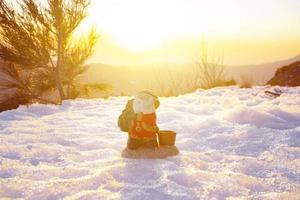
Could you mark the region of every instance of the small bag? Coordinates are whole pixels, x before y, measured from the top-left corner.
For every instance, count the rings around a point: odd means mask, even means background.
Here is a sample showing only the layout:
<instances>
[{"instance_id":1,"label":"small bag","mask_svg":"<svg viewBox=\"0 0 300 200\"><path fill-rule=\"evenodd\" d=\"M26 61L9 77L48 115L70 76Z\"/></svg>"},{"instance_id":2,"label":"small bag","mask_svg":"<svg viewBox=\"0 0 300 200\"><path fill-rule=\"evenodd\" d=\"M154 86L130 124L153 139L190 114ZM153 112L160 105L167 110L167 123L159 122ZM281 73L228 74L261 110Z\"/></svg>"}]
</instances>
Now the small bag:
<instances>
[{"instance_id":1,"label":"small bag","mask_svg":"<svg viewBox=\"0 0 300 200\"><path fill-rule=\"evenodd\" d=\"M121 130L121 131L125 132L129 132L130 127L131 123L131 122L134 118L135 114L133 110L133 99L129 100L128 100L125 108L122 112L118 119L118 126Z\"/></svg>"}]
</instances>

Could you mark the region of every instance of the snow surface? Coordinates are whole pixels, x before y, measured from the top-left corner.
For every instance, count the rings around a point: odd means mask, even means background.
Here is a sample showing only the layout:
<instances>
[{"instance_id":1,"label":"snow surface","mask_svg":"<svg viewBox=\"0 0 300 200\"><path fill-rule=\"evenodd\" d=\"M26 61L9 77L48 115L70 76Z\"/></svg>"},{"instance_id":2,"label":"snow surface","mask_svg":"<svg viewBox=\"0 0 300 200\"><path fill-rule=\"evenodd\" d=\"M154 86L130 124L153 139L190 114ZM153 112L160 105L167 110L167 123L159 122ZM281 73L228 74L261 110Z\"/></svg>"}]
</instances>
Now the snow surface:
<instances>
[{"instance_id":1,"label":"snow surface","mask_svg":"<svg viewBox=\"0 0 300 200\"><path fill-rule=\"evenodd\" d=\"M121 153L126 144L127 134L119 131L116 125L118 116L125 105L128 97L112 97L106 100L101 99L65 101L61 106L35 104L29 107L23 106L17 109L0 113L0 197L28 199L84 199L88 200L97 199L220 199L300 199L300 87L292 88L256 87L252 89L240 89L236 87L227 87L208 90L198 90L197 92L177 97L161 98L161 105L157 112L160 129L169 129L177 131L177 146L180 150L180 155L163 159L127 159L121 157ZM264 94L265 89L280 91L284 93L276 99Z\"/></svg>"}]
</instances>

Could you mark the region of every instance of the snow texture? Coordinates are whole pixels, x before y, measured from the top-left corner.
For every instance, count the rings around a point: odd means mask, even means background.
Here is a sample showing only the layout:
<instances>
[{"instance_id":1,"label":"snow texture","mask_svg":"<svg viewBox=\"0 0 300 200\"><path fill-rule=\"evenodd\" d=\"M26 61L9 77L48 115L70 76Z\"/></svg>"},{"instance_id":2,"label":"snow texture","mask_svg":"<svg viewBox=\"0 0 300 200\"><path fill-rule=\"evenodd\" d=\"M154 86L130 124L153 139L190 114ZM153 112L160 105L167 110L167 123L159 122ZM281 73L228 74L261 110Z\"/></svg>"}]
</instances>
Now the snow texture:
<instances>
[{"instance_id":1,"label":"snow texture","mask_svg":"<svg viewBox=\"0 0 300 200\"><path fill-rule=\"evenodd\" d=\"M102 99L64 101L61 106L35 104L29 107L22 106L17 109L0 113L0 197L15 199L47 200L62 199L70 200L77 199L89 200L98 199L164 199L271 199L300 199L300 87L291 88L266 86L249 89L242 89L235 87L218 88L207 90L199 90L193 93L176 97L160 98L161 105L157 111L158 123L161 129L177 131L176 145L180 151L179 155L162 159L131 159L120 156L126 144L127 134L120 132L116 124L119 115L130 97L112 97L106 100ZM279 97L275 98L264 93L264 90L279 91L284 93Z\"/></svg>"}]
</instances>

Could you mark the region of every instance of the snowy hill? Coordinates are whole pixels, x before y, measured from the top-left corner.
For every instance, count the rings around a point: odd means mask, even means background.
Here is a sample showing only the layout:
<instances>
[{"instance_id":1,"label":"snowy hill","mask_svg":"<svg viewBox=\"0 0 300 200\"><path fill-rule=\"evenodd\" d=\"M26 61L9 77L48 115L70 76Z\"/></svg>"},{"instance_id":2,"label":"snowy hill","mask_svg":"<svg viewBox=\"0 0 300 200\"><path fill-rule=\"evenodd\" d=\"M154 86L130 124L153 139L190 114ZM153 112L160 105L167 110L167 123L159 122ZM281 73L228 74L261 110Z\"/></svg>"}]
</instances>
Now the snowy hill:
<instances>
[{"instance_id":1,"label":"snowy hill","mask_svg":"<svg viewBox=\"0 0 300 200\"><path fill-rule=\"evenodd\" d=\"M228 199L300 199L300 87L292 88L258 87L251 89L240 89L236 87L202 90L178 97L160 98L161 105L157 112L160 129L169 129L177 131L177 147L181 150L178 156L154 160L126 159L121 157L121 152L125 146L127 135L119 131L116 125L118 116L126 103L128 97L115 97L105 100L101 99L65 101L62 106L46 105L34 105L0 113L0 197L32 199L106 199ZM264 93L265 89L272 90L276 89L284 92L279 98L272 98Z\"/></svg>"}]
</instances>

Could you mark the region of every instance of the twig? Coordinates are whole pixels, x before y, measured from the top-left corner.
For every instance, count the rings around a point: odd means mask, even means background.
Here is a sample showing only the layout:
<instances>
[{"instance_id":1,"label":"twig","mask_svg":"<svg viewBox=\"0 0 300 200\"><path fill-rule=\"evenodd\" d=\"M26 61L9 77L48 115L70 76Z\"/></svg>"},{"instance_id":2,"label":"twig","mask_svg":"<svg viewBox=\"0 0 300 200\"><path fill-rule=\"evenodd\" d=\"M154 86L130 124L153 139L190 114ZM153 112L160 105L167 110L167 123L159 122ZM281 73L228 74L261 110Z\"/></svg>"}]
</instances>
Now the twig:
<instances>
[{"instance_id":1,"label":"twig","mask_svg":"<svg viewBox=\"0 0 300 200\"><path fill-rule=\"evenodd\" d=\"M263 91L267 94L269 94L275 97L275 98L280 96L281 94L282 93L277 93L269 91Z\"/></svg>"}]
</instances>

